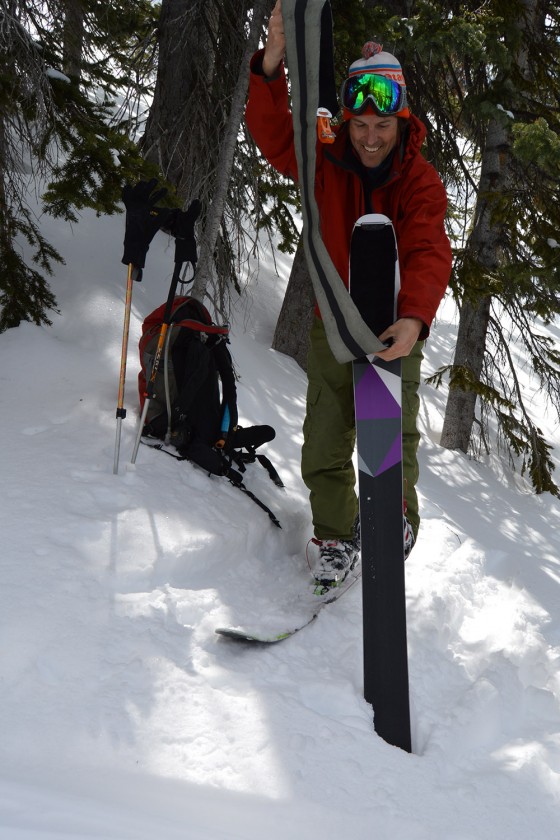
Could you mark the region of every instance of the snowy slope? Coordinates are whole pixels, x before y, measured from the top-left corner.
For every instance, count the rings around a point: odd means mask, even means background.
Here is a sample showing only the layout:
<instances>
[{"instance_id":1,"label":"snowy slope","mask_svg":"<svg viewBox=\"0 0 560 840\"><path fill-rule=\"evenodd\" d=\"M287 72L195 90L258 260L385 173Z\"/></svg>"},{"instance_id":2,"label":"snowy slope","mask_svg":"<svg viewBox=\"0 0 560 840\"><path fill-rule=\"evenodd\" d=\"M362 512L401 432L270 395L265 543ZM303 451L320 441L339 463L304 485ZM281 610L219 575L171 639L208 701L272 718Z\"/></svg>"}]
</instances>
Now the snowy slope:
<instances>
[{"instance_id":1,"label":"snowy slope","mask_svg":"<svg viewBox=\"0 0 560 840\"><path fill-rule=\"evenodd\" d=\"M50 329L25 324L0 336L2 415L1 691L0 840L146 840L315 839L392 840L546 840L560 831L560 520L558 500L538 496L496 459L482 464L438 447L445 394L422 385L421 497L424 518L420 540L407 564L413 756L384 744L373 732L371 708L362 700L360 591L358 585L294 638L267 648L238 645L217 637L213 629L251 614L270 619L283 601L295 597L307 578L305 547L311 533L306 494L298 472L306 377L293 362L269 349L290 263L280 262L280 280L265 265L251 288L251 306L236 313L231 346L240 373L239 402L242 422L273 424L278 438L266 448L287 486L280 491L256 465L246 481L278 514L284 529L275 529L264 513L228 483L141 446L135 467L128 464L136 429L137 342L143 317L167 298L174 250L160 234L151 247L143 282L134 287L120 471L112 474L126 270L120 263L124 220L86 216L75 228L45 220L45 230L68 260L52 282L61 310ZM454 330L452 307L444 308L426 352L425 375L451 358ZM527 380L539 422L560 448L558 421L544 415L537 388Z\"/></svg>"}]
</instances>

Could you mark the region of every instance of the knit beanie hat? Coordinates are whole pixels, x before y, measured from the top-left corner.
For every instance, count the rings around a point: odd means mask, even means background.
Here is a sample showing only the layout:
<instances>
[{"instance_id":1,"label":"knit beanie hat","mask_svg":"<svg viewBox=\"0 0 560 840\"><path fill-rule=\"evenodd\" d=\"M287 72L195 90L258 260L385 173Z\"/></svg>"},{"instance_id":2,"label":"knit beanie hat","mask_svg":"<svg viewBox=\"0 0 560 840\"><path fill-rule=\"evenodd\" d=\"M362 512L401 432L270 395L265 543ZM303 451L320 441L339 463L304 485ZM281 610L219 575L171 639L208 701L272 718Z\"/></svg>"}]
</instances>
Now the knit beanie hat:
<instances>
[{"instance_id":1,"label":"knit beanie hat","mask_svg":"<svg viewBox=\"0 0 560 840\"><path fill-rule=\"evenodd\" d=\"M362 49L362 58L355 61L349 66L348 78L366 73L381 75L396 81L406 91L406 85L401 65L395 56L390 53L383 51L382 45L369 40ZM410 110L406 106L393 116L406 118L410 117ZM348 109L343 108L343 118L347 120L354 116Z\"/></svg>"}]
</instances>

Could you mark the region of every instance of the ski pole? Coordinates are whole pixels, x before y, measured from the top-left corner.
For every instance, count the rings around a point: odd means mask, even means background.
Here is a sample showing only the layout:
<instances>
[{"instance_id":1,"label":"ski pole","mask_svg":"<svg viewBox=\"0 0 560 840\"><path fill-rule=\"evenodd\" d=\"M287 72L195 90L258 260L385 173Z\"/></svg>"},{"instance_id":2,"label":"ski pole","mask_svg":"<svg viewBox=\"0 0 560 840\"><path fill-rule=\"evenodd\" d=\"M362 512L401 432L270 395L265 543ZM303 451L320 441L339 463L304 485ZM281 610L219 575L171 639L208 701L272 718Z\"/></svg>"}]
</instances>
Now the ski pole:
<instances>
[{"instance_id":1,"label":"ski pole","mask_svg":"<svg viewBox=\"0 0 560 840\"><path fill-rule=\"evenodd\" d=\"M172 317L173 303L175 298L177 286L180 278L181 263L175 263L175 266L164 313L163 323L161 327L151 373L144 395L144 403L131 459L131 464L135 464L136 459L149 406L150 401L155 392L155 382L158 371L167 333Z\"/></svg>"},{"instance_id":2,"label":"ski pole","mask_svg":"<svg viewBox=\"0 0 560 840\"><path fill-rule=\"evenodd\" d=\"M132 292L134 276L134 272L138 271L131 262L128 264L128 271L125 304L124 322L122 344L120 371L116 416L117 423L114 458L113 474L117 474L119 461L122 421L126 416L126 410L124 407L124 398L127 355L129 334Z\"/></svg>"}]
</instances>

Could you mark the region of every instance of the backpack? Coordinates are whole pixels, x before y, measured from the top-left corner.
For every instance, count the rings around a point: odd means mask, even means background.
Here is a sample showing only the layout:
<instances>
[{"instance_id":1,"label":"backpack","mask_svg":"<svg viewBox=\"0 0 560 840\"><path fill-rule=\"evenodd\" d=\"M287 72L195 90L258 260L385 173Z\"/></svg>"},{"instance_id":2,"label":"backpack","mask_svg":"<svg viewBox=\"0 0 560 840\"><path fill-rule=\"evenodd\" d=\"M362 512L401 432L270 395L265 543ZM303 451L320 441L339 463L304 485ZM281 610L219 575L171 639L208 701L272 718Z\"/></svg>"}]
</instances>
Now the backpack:
<instances>
[{"instance_id":1,"label":"backpack","mask_svg":"<svg viewBox=\"0 0 560 840\"><path fill-rule=\"evenodd\" d=\"M165 359L158 365L155 380L151 381L154 362L163 322L166 305L161 305L144 319L139 345L140 367L138 382L141 411L148 395L150 400L143 430L143 436L164 440L174 446L180 459L188 459L212 474L226 476L235 484L248 492L243 486L240 473L245 471L245 464L258 460L267 470L272 480L279 486L284 485L267 457L256 453L256 448L276 437L272 426L239 427L235 371L228 347L229 327L215 325L206 307L196 298L178 295L173 302L171 318L166 337Z\"/></svg>"}]
</instances>

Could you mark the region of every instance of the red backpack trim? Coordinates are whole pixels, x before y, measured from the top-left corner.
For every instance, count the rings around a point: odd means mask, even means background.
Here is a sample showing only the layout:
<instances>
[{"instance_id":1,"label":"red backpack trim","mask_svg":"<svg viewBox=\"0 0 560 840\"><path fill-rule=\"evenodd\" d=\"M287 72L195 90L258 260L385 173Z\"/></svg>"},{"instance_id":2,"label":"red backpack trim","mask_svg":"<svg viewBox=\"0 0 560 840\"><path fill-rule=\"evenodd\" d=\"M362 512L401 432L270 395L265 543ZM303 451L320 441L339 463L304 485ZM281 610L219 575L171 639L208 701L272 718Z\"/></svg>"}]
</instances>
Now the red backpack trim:
<instances>
[{"instance_id":1,"label":"red backpack trim","mask_svg":"<svg viewBox=\"0 0 560 840\"><path fill-rule=\"evenodd\" d=\"M171 325L182 327L201 333L228 335L229 329L228 325L220 326L213 324L210 314L204 305L198 299L188 296L176 296L172 306ZM142 333L139 343L140 369L138 376L138 384L140 403L140 409L142 410L145 398L146 388L146 373L143 366L144 352L147 345L154 337L159 335L164 319L166 304L162 304L148 315L144 320L142 326ZM189 318L175 321L174 316L178 309L188 304L192 305L197 310L200 320Z\"/></svg>"}]
</instances>

